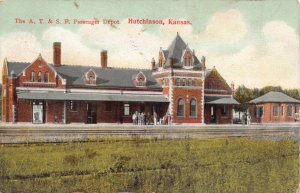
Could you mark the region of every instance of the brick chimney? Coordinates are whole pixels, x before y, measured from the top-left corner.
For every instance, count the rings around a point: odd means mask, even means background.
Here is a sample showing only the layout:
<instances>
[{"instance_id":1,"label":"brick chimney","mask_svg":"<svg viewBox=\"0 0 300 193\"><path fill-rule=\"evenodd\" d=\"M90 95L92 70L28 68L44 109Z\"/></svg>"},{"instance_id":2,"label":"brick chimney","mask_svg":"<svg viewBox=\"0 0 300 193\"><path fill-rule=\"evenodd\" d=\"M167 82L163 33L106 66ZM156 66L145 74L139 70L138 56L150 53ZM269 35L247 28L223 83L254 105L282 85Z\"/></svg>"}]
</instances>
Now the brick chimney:
<instances>
[{"instance_id":1,"label":"brick chimney","mask_svg":"<svg viewBox=\"0 0 300 193\"><path fill-rule=\"evenodd\" d=\"M55 67L57 67L61 66L61 42L54 42L53 45L53 63Z\"/></svg>"},{"instance_id":2,"label":"brick chimney","mask_svg":"<svg viewBox=\"0 0 300 193\"><path fill-rule=\"evenodd\" d=\"M107 50L102 50L101 53L101 67L103 68L107 68Z\"/></svg>"},{"instance_id":3,"label":"brick chimney","mask_svg":"<svg viewBox=\"0 0 300 193\"><path fill-rule=\"evenodd\" d=\"M153 57L151 61L151 67L153 71L155 68L155 59Z\"/></svg>"},{"instance_id":4,"label":"brick chimney","mask_svg":"<svg viewBox=\"0 0 300 193\"><path fill-rule=\"evenodd\" d=\"M169 59L169 64L170 68L173 68L174 67L173 58L171 56Z\"/></svg>"}]
</instances>

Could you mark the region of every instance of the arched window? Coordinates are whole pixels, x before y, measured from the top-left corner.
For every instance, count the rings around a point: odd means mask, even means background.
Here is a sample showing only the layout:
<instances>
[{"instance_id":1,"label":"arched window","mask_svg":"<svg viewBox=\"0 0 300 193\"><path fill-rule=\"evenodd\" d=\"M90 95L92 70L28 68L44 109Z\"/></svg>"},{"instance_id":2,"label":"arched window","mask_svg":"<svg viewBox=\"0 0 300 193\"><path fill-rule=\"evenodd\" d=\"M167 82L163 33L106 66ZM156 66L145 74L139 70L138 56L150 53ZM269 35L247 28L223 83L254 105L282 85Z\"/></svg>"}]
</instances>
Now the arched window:
<instances>
[{"instance_id":1,"label":"arched window","mask_svg":"<svg viewBox=\"0 0 300 193\"><path fill-rule=\"evenodd\" d=\"M183 99L179 99L178 101L177 108L177 116L180 117L184 117L184 100Z\"/></svg>"},{"instance_id":2,"label":"arched window","mask_svg":"<svg viewBox=\"0 0 300 193\"><path fill-rule=\"evenodd\" d=\"M197 106L195 98L194 100L193 98L190 102L190 116L192 117L196 117L196 108Z\"/></svg>"},{"instance_id":3,"label":"arched window","mask_svg":"<svg viewBox=\"0 0 300 193\"><path fill-rule=\"evenodd\" d=\"M42 80L42 73L40 72L38 72L38 82L41 82Z\"/></svg>"},{"instance_id":4,"label":"arched window","mask_svg":"<svg viewBox=\"0 0 300 193\"><path fill-rule=\"evenodd\" d=\"M30 81L34 82L35 73L32 71L31 74Z\"/></svg>"},{"instance_id":5,"label":"arched window","mask_svg":"<svg viewBox=\"0 0 300 193\"><path fill-rule=\"evenodd\" d=\"M49 80L49 73L47 71L44 76L44 82L48 82Z\"/></svg>"},{"instance_id":6,"label":"arched window","mask_svg":"<svg viewBox=\"0 0 300 193\"><path fill-rule=\"evenodd\" d=\"M189 57L188 60L188 65L191 66L192 64L192 57Z\"/></svg>"}]
</instances>

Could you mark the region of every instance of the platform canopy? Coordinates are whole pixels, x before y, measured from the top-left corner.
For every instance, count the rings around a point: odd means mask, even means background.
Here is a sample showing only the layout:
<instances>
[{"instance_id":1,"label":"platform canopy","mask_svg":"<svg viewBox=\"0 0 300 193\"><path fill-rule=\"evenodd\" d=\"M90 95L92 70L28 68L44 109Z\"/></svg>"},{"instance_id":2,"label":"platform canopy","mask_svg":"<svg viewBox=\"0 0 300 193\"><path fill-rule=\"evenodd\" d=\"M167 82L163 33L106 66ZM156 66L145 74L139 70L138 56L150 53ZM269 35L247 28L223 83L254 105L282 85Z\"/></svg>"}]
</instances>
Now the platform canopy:
<instances>
[{"instance_id":1,"label":"platform canopy","mask_svg":"<svg viewBox=\"0 0 300 193\"><path fill-rule=\"evenodd\" d=\"M62 100L62 101L66 100L87 101L114 101L135 102L169 102L169 101L164 95L160 94L110 94L104 93L106 94L100 93L62 93L54 92L56 93L46 92L19 92L21 93L17 93L18 99L35 100Z\"/></svg>"},{"instance_id":2,"label":"platform canopy","mask_svg":"<svg viewBox=\"0 0 300 193\"><path fill-rule=\"evenodd\" d=\"M228 105L236 105L241 104L235 100L235 99L230 96L226 97L227 96L205 96L205 104L215 104L215 105L219 104L223 105L227 104Z\"/></svg>"}]
</instances>

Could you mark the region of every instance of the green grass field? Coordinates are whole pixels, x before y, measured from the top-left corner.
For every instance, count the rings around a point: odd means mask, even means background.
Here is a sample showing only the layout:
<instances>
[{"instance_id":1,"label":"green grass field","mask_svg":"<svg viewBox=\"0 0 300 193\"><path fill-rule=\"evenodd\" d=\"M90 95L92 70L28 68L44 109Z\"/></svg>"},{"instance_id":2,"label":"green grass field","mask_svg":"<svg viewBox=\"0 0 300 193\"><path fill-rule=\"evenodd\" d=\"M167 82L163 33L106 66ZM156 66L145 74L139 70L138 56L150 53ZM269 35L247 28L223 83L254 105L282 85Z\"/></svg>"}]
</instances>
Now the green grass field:
<instances>
[{"instance_id":1,"label":"green grass field","mask_svg":"<svg viewBox=\"0 0 300 193\"><path fill-rule=\"evenodd\" d=\"M188 192L203 193L286 193L295 192L299 180L298 171L298 144L291 140L274 141L264 140L254 140L245 138L204 140L188 139L175 140L165 139L161 140L149 139L140 139L136 137L131 139L114 138L82 143L78 142L57 144L2 145L0 149L0 192L4 193L13 192L35 193L58 192L72 192L79 191L92 193L97 191L106 193L122 191L143 193L151 192L190 193Z\"/></svg>"}]
</instances>

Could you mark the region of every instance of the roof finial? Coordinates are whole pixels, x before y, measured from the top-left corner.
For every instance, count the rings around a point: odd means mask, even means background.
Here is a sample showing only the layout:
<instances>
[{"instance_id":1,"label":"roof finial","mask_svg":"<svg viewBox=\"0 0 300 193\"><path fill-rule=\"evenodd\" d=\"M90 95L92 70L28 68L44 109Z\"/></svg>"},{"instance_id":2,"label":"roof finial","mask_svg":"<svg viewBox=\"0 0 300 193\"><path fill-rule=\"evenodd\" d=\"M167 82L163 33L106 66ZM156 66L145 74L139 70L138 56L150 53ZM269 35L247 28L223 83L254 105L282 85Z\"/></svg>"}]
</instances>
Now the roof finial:
<instances>
[{"instance_id":1,"label":"roof finial","mask_svg":"<svg viewBox=\"0 0 300 193\"><path fill-rule=\"evenodd\" d=\"M177 32L177 36L179 36L179 32Z\"/></svg>"},{"instance_id":2,"label":"roof finial","mask_svg":"<svg viewBox=\"0 0 300 193\"><path fill-rule=\"evenodd\" d=\"M38 57L39 57L40 60L42 57L41 53L40 52Z\"/></svg>"},{"instance_id":3,"label":"roof finial","mask_svg":"<svg viewBox=\"0 0 300 193\"><path fill-rule=\"evenodd\" d=\"M4 58L4 63L7 63L7 57Z\"/></svg>"}]
</instances>

